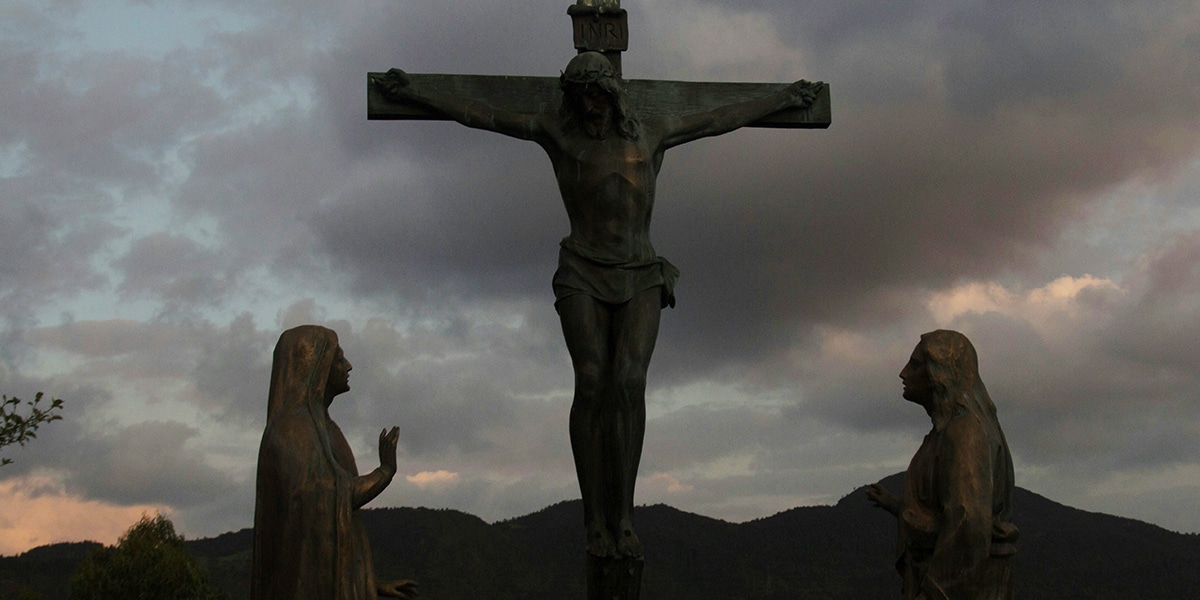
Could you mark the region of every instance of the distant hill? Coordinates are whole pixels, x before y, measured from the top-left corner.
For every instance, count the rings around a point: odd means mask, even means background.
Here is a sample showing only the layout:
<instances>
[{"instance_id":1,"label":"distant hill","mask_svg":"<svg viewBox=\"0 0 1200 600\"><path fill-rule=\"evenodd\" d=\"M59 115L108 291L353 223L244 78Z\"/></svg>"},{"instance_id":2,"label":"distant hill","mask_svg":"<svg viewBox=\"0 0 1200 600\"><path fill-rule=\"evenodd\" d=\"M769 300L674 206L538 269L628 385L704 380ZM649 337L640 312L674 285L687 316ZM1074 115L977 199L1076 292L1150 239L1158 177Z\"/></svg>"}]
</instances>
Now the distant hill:
<instances>
[{"instance_id":1,"label":"distant hill","mask_svg":"<svg viewBox=\"0 0 1200 600\"><path fill-rule=\"evenodd\" d=\"M642 596L648 600L855 600L899 597L899 578L893 568L896 525L890 515L870 506L861 488L832 506L802 507L745 523L734 524L657 505L637 508L638 533L648 545ZM377 572L380 579L415 578L420 581L421 597L433 600L559 600L584 597L580 502L567 500L526 516L492 524L460 511L419 508L366 509L362 514L373 545ZM1143 522L1073 509L1018 487L1015 498L1015 520L1021 531L1016 575L1017 597L1023 600L1190 599L1200 587L1200 535L1177 534ZM0 599L17 598L24 587L53 599L65 598L65 579L94 543L71 543L40 547L15 557L0 557ZM187 543L191 551L206 564L213 580L235 599L247 598L252 530L247 529ZM902 474L885 479L885 485L898 490Z\"/></svg>"}]
</instances>

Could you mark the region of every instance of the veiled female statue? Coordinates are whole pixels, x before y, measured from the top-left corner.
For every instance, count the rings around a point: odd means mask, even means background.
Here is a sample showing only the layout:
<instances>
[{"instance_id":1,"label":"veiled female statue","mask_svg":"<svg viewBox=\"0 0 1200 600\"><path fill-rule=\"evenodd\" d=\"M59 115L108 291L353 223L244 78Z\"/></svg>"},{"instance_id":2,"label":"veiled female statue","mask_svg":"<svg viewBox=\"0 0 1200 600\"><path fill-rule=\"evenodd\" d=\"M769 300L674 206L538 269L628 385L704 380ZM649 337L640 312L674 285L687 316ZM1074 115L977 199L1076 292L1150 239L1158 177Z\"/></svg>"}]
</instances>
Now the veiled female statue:
<instances>
[{"instance_id":1,"label":"veiled female statue","mask_svg":"<svg viewBox=\"0 0 1200 600\"><path fill-rule=\"evenodd\" d=\"M410 580L376 584L368 539L357 510L385 489L396 473L397 428L379 433L380 468L360 477L352 451L339 427L330 418L327 410L335 396L348 390L350 366L333 330L307 324L284 332L275 346L266 424L260 448L257 475L251 595L254 600L373 600L379 597L411 598L416 592Z\"/></svg>"},{"instance_id":2,"label":"veiled female statue","mask_svg":"<svg viewBox=\"0 0 1200 600\"><path fill-rule=\"evenodd\" d=\"M897 517L899 527L897 568L902 575L904 600L1012 600L1012 573L1018 529L1011 523L1014 476L1011 456L992 402L979 376L977 353L968 339L959 332L940 330L924 334L900 376L904 385L903 398L924 407L934 426L911 461L902 495L898 498L876 483L867 490L868 499Z\"/></svg>"}]
</instances>

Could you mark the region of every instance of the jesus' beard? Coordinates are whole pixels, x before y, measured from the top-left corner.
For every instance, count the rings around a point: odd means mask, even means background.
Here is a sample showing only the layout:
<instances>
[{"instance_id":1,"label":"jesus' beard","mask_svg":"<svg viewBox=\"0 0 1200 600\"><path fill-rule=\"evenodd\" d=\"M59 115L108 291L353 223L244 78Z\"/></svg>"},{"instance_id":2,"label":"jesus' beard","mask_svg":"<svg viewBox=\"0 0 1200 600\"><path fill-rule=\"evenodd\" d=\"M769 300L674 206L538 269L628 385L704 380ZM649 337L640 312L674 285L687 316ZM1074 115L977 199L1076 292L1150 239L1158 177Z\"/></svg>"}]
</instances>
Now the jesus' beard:
<instances>
[{"instance_id":1,"label":"jesus' beard","mask_svg":"<svg viewBox=\"0 0 1200 600\"><path fill-rule=\"evenodd\" d=\"M600 115L588 116L582 121L584 130L588 135L594 139L601 140L605 139L612 130L613 119L612 110L605 111Z\"/></svg>"},{"instance_id":2,"label":"jesus' beard","mask_svg":"<svg viewBox=\"0 0 1200 600\"><path fill-rule=\"evenodd\" d=\"M595 134L592 133L588 117L583 111L565 102L560 108L559 115L562 130L570 135L581 135L594 139L601 140L606 139L610 132L630 141L640 139L641 129L640 123L615 107L604 112L603 116L599 116Z\"/></svg>"}]
</instances>

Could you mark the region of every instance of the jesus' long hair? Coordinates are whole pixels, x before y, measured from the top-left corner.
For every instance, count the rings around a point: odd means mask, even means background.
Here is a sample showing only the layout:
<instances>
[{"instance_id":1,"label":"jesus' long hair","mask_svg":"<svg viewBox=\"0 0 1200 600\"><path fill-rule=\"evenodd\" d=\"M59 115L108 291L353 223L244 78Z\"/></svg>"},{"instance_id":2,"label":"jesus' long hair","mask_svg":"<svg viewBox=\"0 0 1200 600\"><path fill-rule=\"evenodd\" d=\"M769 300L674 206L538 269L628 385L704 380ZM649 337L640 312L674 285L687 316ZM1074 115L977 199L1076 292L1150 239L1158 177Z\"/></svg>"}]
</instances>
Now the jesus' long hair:
<instances>
[{"instance_id":1,"label":"jesus' long hair","mask_svg":"<svg viewBox=\"0 0 1200 600\"><path fill-rule=\"evenodd\" d=\"M559 115L565 131L573 131L582 128L577 107L571 105L571 95L587 85L595 85L610 98L616 122L617 131L624 139L635 140L640 138L641 126L639 122L631 113L626 92L620 84L615 71L607 58L596 52L585 52L575 56L559 79L563 97L559 110Z\"/></svg>"}]
</instances>

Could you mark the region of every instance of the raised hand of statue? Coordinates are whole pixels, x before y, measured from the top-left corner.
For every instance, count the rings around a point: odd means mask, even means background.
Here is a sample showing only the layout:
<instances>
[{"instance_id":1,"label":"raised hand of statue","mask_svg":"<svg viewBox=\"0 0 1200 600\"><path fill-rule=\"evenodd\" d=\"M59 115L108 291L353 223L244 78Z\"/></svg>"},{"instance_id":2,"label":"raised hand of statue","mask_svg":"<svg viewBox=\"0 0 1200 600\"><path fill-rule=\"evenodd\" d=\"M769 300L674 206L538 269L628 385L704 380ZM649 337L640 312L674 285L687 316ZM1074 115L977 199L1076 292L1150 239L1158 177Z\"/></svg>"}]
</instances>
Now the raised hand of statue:
<instances>
[{"instance_id":1,"label":"raised hand of statue","mask_svg":"<svg viewBox=\"0 0 1200 600\"><path fill-rule=\"evenodd\" d=\"M385 429L381 430L379 437L379 454L381 467L393 475L397 472L397 459L398 427L393 427L390 432Z\"/></svg>"},{"instance_id":2,"label":"raised hand of statue","mask_svg":"<svg viewBox=\"0 0 1200 600\"><path fill-rule=\"evenodd\" d=\"M792 97L793 107L802 109L807 108L813 104L822 86L821 82L811 82L802 79L795 82L788 86L787 93Z\"/></svg>"},{"instance_id":3,"label":"raised hand of statue","mask_svg":"<svg viewBox=\"0 0 1200 600\"><path fill-rule=\"evenodd\" d=\"M875 506L883 509L898 517L899 507L899 500L892 494L878 483L871 484L866 491L866 496Z\"/></svg>"},{"instance_id":4,"label":"raised hand of statue","mask_svg":"<svg viewBox=\"0 0 1200 600\"><path fill-rule=\"evenodd\" d=\"M381 597L408 599L418 597L417 582L412 580L399 580L397 581L377 583L377 595Z\"/></svg>"}]
</instances>

